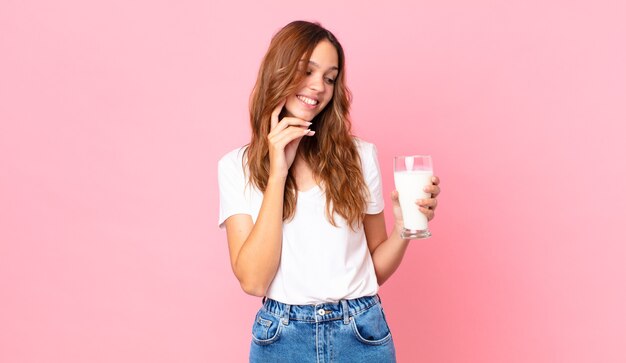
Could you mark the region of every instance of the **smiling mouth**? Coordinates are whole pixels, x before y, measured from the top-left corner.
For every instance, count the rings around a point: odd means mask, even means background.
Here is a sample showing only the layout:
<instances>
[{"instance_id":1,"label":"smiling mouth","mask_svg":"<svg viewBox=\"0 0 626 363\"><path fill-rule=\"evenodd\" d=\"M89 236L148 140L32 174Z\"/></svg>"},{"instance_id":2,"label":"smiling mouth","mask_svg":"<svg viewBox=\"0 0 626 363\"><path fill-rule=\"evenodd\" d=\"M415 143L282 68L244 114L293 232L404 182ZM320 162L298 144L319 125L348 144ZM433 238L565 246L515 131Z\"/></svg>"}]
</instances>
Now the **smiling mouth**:
<instances>
[{"instance_id":1,"label":"smiling mouth","mask_svg":"<svg viewBox=\"0 0 626 363\"><path fill-rule=\"evenodd\" d=\"M314 106L318 104L319 102L320 101L316 100L303 96L299 95L295 96L301 101L306 104L310 106Z\"/></svg>"}]
</instances>

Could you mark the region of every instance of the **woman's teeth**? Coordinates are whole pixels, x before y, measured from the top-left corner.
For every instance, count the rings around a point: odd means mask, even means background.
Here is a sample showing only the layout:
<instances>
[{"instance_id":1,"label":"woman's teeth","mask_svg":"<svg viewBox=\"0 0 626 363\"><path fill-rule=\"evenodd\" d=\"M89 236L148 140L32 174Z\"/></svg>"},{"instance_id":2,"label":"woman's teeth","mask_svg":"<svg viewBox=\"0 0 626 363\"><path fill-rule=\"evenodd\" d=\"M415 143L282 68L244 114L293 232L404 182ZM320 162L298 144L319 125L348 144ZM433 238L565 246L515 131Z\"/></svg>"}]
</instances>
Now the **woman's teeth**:
<instances>
[{"instance_id":1,"label":"woman's teeth","mask_svg":"<svg viewBox=\"0 0 626 363\"><path fill-rule=\"evenodd\" d=\"M317 101L307 97L298 95L297 98L303 102L309 105L315 105L319 102Z\"/></svg>"}]
</instances>

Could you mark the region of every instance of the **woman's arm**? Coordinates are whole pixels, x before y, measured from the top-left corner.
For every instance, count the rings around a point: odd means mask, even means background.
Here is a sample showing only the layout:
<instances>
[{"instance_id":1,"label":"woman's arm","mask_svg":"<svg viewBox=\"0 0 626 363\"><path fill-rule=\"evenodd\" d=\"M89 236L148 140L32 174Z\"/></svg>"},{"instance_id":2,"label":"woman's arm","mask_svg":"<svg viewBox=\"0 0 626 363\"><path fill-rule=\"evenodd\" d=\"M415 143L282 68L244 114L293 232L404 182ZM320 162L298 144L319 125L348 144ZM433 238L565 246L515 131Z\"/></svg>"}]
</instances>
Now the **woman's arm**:
<instances>
[{"instance_id":1,"label":"woman's arm","mask_svg":"<svg viewBox=\"0 0 626 363\"><path fill-rule=\"evenodd\" d=\"M364 228L368 245L372 258L379 286L381 285L397 270L404 256L410 240L401 238L400 233L403 227L403 221L397 191L393 191L392 196L394 219L394 226L388 238L385 224L384 211L374 215L365 215L364 222ZM433 185L427 187L426 192L431 193L433 198L425 199L419 203L420 207L420 211L426 215L429 221L434 218L434 211L437 205L437 197L440 192L439 183L439 178L433 176Z\"/></svg>"},{"instance_id":2,"label":"woman's arm","mask_svg":"<svg viewBox=\"0 0 626 363\"><path fill-rule=\"evenodd\" d=\"M267 186L257 221L254 224L250 215L239 214L229 217L225 222L229 247L231 266L243 290L248 294L256 296L264 296L277 271L280 259L282 243L282 226L284 181L278 180L269 180Z\"/></svg>"},{"instance_id":3,"label":"woman's arm","mask_svg":"<svg viewBox=\"0 0 626 363\"><path fill-rule=\"evenodd\" d=\"M305 136L313 136L315 132L308 129L311 123L294 117L285 117L279 121L278 117L284 105L284 102L275 108L271 116L271 130L268 137L270 168L267 186L263 194L263 200L256 223L252 222L251 216L241 214L230 216L225 222L229 247L231 266L243 290L250 295L264 296L277 271L280 260L282 244L283 205L285 185L289 169L293 163L300 140Z\"/></svg>"},{"instance_id":4,"label":"woman's arm","mask_svg":"<svg viewBox=\"0 0 626 363\"><path fill-rule=\"evenodd\" d=\"M364 219L364 227L367 241L374 265L378 284L381 285L394 273L399 266L402 260L408 246L410 240L401 239L399 232L401 230L394 226L389 237L387 235L384 215L384 211L374 215L366 215Z\"/></svg>"}]
</instances>

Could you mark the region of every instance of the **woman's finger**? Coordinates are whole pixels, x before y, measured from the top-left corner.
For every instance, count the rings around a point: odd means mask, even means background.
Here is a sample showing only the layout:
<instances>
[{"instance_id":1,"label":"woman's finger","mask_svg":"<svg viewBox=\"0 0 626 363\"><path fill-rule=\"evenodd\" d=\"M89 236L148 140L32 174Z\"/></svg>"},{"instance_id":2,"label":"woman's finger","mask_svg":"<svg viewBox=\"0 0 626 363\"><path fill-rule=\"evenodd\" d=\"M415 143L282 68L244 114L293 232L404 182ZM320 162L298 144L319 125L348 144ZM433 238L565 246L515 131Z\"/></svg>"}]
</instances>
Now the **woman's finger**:
<instances>
[{"instance_id":1,"label":"woman's finger","mask_svg":"<svg viewBox=\"0 0 626 363\"><path fill-rule=\"evenodd\" d=\"M308 128L312 123L293 117L286 117L279 121L278 123L270 133L271 134L277 134L290 127L290 126L294 126L300 128Z\"/></svg>"},{"instance_id":2,"label":"woman's finger","mask_svg":"<svg viewBox=\"0 0 626 363\"><path fill-rule=\"evenodd\" d=\"M274 109L271 115L271 129L269 130L273 130L279 122L278 117L284 106L286 102L286 99L285 99Z\"/></svg>"},{"instance_id":3,"label":"woman's finger","mask_svg":"<svg viewBox=\"0 0 626 363\"><path fill-rule=\"evenodd\" d=\"M429 185L424 188L425 193L429 193L433 196L431 197L435 197L439 195L441 190L439 189L441 188L435 185Z\"/></svg>"},{"instance_id":4,"label":"woman's finger","mask_svg":"<svg viewBox=\"0 0 626 363\"><path fill-rule=\"evenodd\" d=\"M421 207L418 209L427 217L428 221L432 220L434 218L435 214L434 210L429 209Z\"/></svg>"},{"instance_id":5,"label":"woman's finger","mask_svg":"<svg viewBox=\"0 0 626 363\"><path fill-rule=\"evenodd\" d=\"M438 203L437 199L433 198L427 198L429 199L425 199L417 200L416 202L419 206L427 209L434 210L436 209Z\"/></svg>"},{"instance_id":6,"label":"woman's finger","mask_svg":"<svg viewBox=\"0 0 626 363\"><path fill-rule=\"evenodd\" d=\"M416 204L419 205L419 209L421 213L422 213L427 217L428 221L432 220L434 217L435 213L434 213L437 206L437 200L433 198L429 198L427 199L421 199L416 201Z\"/></svg>"},{"instance_id":7,"label":"woman's finger","mask_svg":"<svg viewBox=\"0 0 626 363\"><path fill-rule=\"evenodd\" d=\"M281 132L270 136L270 143L280 148L283 148L292 141L305 136L313 136L315 133L315 131L298 127L291 127Z\"/></svg>"}]
</instances>

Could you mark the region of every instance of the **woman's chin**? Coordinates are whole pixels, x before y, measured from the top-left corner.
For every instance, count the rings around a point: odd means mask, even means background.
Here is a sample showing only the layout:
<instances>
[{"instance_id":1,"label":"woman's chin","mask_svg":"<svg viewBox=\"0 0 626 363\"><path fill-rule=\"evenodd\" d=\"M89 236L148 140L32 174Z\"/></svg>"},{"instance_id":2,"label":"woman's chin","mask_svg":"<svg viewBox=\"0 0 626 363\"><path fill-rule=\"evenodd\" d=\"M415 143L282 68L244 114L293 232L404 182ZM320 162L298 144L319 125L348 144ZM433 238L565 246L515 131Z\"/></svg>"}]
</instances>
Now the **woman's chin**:
<instances>
[{"instance_id":1,"label":"woman's chin","mask_svg":"<svg viewBox=\"0 0 626 363\"><path fill-rule=\"evenodd\" d=\"M287 109L286 116L295 117L303 120L309 122L313 119L314 119L317 114L316 113L308 112L304 112L299 110L295 110L295 112L293 112Z\"/></svg>"}]
</instances>

